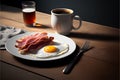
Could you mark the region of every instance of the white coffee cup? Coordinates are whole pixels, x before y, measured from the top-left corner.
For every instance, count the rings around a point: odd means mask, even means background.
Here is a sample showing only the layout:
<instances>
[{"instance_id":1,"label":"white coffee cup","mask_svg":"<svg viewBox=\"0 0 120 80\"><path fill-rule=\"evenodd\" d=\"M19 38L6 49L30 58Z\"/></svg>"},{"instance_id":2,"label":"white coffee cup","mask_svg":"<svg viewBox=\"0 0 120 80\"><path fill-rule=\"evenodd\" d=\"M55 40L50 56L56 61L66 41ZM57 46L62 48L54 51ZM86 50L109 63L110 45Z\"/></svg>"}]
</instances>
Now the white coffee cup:
<instances>
[{"instance_id":1,"label":"white coffee cup","mask_svg":"<svg viewBox=\"0 0 120 80\"><path fill-rule=\"evenodd\" d=\"M77 15L74 16L73 13L74 11L72 9L64 8L55 8L57 9L52 9L51 12L51 25L52 27L56 32L57 33L64 35L68 35L72 29L75 30L79 29L81 25L81 22L83 21L81 21L79 16ZM73 24L73 19L76 18L79 20L79 23L78 27L74 27Z\"/></svg>"}]
</instances>

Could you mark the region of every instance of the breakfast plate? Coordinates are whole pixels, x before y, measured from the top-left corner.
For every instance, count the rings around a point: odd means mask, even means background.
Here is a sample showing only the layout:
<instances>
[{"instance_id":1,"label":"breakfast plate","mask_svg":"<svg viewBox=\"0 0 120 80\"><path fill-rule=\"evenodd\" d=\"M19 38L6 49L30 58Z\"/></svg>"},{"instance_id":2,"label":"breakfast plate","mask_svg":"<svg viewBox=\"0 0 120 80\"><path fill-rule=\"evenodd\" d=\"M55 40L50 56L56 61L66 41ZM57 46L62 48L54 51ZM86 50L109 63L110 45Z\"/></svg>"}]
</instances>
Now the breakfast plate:
<instances>
[{"instance_id":1,"label":"breakfast plate","mask_svg":"<svg viewBox=\"0 0 120 80\"><path fill-rule=\"evenodd\" d=\"M37 54L38 53L34 54L28 54L24 55L19 53L18 48L15 47L16 41L17 40L25 36L27 36L37 33L35 32L28 32L18 35L15 36L7 40L6 45L5 43L5 47L8 52L14 56L24 59L28 60L37 61L47 61L60 59L66 57L70 55L75 51L76 47L76 46L75 42L71 39L65 36L58 34L52 33L48 33L48 37L49 36L55 37L54 38L55 41L59 41L61 45L62 44L64 43L67 44L69 48L67 52L58 56L49 57L45 58L38 57L36 56Z\"/></svg>"}]
</instances>

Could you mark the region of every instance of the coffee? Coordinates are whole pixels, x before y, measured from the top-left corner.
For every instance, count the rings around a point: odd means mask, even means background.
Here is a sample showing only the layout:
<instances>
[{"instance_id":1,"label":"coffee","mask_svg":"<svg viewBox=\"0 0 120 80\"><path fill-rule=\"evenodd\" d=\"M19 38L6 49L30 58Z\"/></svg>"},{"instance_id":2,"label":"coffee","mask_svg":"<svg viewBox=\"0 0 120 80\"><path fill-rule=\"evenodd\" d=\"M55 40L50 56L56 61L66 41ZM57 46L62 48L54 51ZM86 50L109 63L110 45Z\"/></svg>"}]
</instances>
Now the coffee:
<instances>
[{"instance_id":1,"label":"coffee","mask_svg":"<svg viewBox=\"0 0 120 80\"><path fill-rule=\"evenodd\" d=\"M56 14L72 14L73 12L71 9L61 8L57 9L53 9L52 12Z\"/></svg>"},{"instance_id":2,"label":"coffee","mask_svg":"<svg viewBox=\"0 0 120 80\"><path fill-rule=\"evenodd\" d=\"M59 14L70 14L70 11L64 10L55 10L54 13Z\"/></svg>"}]
</instances>

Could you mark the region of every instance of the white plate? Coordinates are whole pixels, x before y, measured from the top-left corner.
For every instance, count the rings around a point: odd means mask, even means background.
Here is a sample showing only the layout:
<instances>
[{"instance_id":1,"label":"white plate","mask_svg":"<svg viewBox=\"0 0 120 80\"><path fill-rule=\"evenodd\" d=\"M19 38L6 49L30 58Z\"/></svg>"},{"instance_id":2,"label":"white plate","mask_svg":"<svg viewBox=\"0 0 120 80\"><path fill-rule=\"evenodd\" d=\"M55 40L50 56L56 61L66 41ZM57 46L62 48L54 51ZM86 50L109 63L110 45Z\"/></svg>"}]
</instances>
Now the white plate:
<instances>
[{"instance_id":1,"label":"white plate","mask_svg":"<svg viewBox=\"0 0 120 80\"><path fill-rule=\"evenodd\" d=\"M27 36L33 34L35 34L35 32L29 32L15 36L11 38L6 42L5 47L8 52L11 52L9 53L17 57L29 60L38 61L44 61L55 60L63 58L70 55L71 54L75 51L76 47L76 46L75 42L71 39L65 36L57 34L52 33L48 33L48 36L53 36L55 41L56 40L57 40L61 42L65 43L69 45L69 49L68 52L65 53L61 55L47 58L39 58L32 55L27 54L29 55L23 55L18 52L18 48L15 47L16 40L22 38L20 37Z\"/></svg>"}]
</instances>

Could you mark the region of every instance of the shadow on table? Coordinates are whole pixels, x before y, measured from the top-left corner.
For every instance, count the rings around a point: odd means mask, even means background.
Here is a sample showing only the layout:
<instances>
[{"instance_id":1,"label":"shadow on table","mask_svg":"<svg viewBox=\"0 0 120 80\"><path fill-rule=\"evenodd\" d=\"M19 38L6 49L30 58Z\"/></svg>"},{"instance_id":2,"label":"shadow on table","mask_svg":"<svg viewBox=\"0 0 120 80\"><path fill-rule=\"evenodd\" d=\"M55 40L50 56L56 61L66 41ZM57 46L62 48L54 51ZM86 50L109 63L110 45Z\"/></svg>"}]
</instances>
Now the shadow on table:
<instances>
[{"instance_id":1,"label":"shadow on table","mask_svg":"<svg viewBox=\"0 0 120 80\"><path fill-rule=\"evenodd\" d=\"M75 56L79 51L80 47L78 46L77 45L76 49L72 55L71 53L71 55L61 59L49 61L36 61L26 60L19 58L15 57L15 59L25 65L31 66L34 67L38 67L45 68L56 67L63 66L69 63Z\"/></svg>"},{"instance_id":2,"label":"shadow on table","mask_svg":"<svg viewBox=\"0 0 120 80\"><path fill-rule=\"evenodd\" d=\"M46 29L47 28L51 28L50 25L45 25L35 22L37 23L32 24L34 25L29 24L31 25L27 24L29 25L23 24L27 27L32 28L41 28Z\"/></svg>"},{"instance_id":3,"label":"shadow on table","mask_svg":"<svg viewBox=\"0 0 120 80\"><path fill-rule=\"evenodd\" d=\"M74 37L87 39L96 40L110 41L119 41L119 33L115 35L107 35L100 33L102 34L92 34L86 33L82 33L78 32L80 33L76 32L72 32L68 35L66 36L70 37ZM113 32L113 34L114 34L114 33Z\"/></svg>"}]
</instances>

